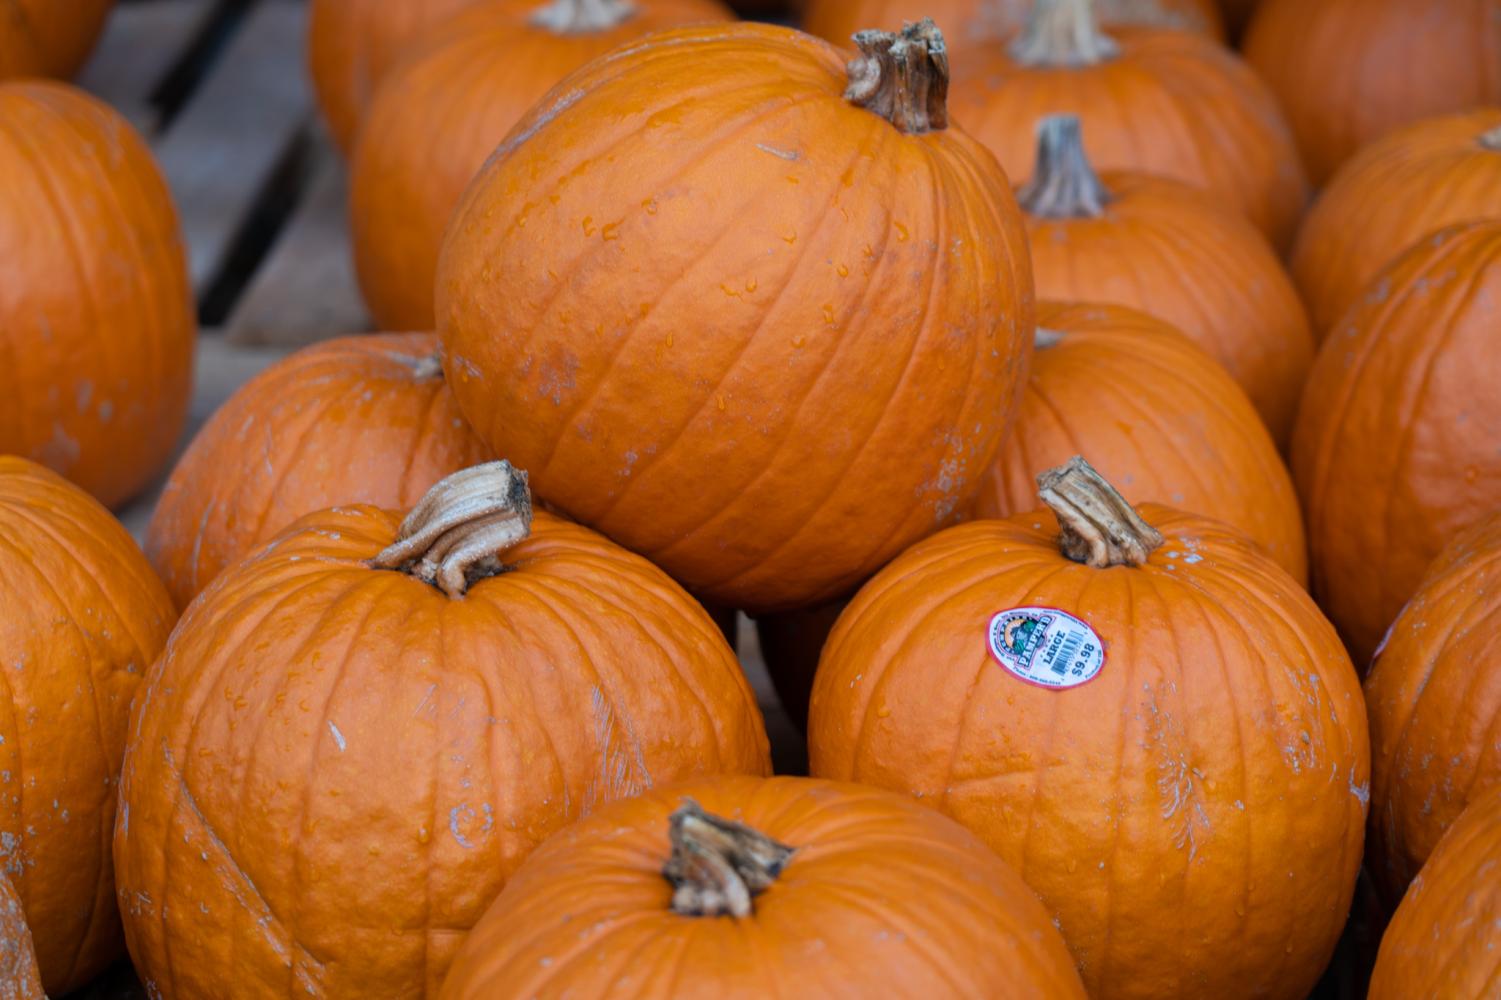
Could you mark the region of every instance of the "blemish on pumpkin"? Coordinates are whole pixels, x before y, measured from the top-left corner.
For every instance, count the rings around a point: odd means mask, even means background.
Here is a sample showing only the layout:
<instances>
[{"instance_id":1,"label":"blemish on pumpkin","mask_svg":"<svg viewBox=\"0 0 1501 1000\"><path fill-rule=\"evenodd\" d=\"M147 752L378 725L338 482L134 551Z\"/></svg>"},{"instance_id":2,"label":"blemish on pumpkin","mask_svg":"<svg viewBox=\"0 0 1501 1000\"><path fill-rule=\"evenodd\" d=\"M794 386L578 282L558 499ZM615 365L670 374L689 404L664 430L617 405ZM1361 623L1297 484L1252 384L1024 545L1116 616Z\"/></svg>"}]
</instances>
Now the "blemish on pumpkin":
<instances>
[{"instance_id":1,"label":"blemish on pumpkin","mask_svg":"<svg viewBox=\"0 0 1501 1000\"><path fill-rule=\"evenodd\" d=\"M340 753L343 753L346 749L346 740L334 722L329 719L327 725Z\"/></svg>"},{"instance_id":2,"label":"blemish on pumpkin","mask_svg":"<svg viewBox=\"0 0 1501 1000\"><path fill-rule=\"evenodd\" d=\"M757 149L787 161L795 162L800 159L800 153L795 150L787 150L760 143L755 144Z\"/></svg>"}]
</instances>

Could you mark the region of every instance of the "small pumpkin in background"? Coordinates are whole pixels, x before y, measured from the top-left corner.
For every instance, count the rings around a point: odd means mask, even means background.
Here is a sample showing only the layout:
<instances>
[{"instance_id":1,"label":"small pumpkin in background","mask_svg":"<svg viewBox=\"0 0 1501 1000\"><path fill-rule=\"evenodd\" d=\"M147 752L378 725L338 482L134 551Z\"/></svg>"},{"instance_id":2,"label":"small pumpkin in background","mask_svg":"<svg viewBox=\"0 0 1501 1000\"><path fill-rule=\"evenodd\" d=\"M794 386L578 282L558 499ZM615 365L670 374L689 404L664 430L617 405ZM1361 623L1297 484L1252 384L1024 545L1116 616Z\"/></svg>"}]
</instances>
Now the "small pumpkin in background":
<instances>
[{"instance_id":1,"label":"small pumpkin in background","mask_svg":"<svg viewBox=\"0 0 1501 1000\"><path fill-rule=\"evenodd\" d=\"M70 78L83 66L102 32L115 0L109 0L9 0L0 16L0 79L37 76Z\"/></svg>"},{"instance_id":2,"label":"small pumpkin in background","mask_svg":"<svg viewBox=\"0 0 1501 1000\"><path fill-rule=\"evenodd\" d=\"M1447 1000L1485 1000L1495 996L1496 983L1501 980L1501 883L1501 789L1492 789L1464 811L1441 841L1404 897L1384 935L1371 980L1368 1000L1408 1000L1419 997L1441 997Z\"/></svg>"},{"instance_id":3,"label":"small pumpkin in background","mask_svg":"<svg viewBox=\"0 0 1501 1000\"><path fill-rule=\"evenodd\" d=\"M1217 520L1150 503L1134 509L1082 459L1038 478L1045 511L955 527L911 548L868 582L841 617L823 653L812 698L809 735L812 775L902 791L962 822L1015 868L1055 915L1092 997L1255 996L1303 1000L1323 972L1345 924L1361 860L1369 761L1364 705L1355 672L1333 629L1304 591L1254 543Z\"/></svg>"},{"instance_id":4,"label":"small pumpkin in background","mask_svg":"<svg viewBox=\"0 0 1501 1000\"><path fill-rule=\"evenodd\" d=\"M385 334L340 338L308 347L274 364L242 386L209 418L175 468L156 506L146 534L146 551L179 607L184 607L227 566L256 550L305 514L343 504L364 503L401 510L410 507L440 478L493 456L463 421L444 380L434 334Z\"/></svg>"},{"instance_id":5,"label":"small pumpkin in background","mask_svg":"<svg viewBox=\"0 0 1501 1000\"><path fill-rule=\"evenodd\" d=\"M849 48L853 34L873 25L892 25L931 17L943 31L952 53L962 60L970 49L1007 40L1024 27L1033 0L810 0L804 19L804 30ZM1107 28L1136 25L1192 31L1220 41L1224 36L1224 28L1214 0L1096 0L1101 24Z\"/></svg>"},{"instance_id":6,"label":"small pumpkin in background","mask_svg":"<svg viewBox=\"0 0 1501 1000\"><path fill-rule=\"evenodd\" d=\"M1260 4L1245 36L1245 57L1278 96L1293 129L1305 163L1317 185L1324 183L1356 151L1392 130L1426 118L1501 101L1501 0L1266 0ZM1411 67L1411 72L1394 71L1396 67Z\"/></svg>"},{"instance_id":7,"label":"small pumpkin in background","mask_svg":"<svg viewBox=\"0 0 1501 1000\"><path fill-rule=\"evenodd\" d=\"M1256 229L1211 196L1169 179L1135 171L1094 172L1075 115L1054 115L1039 122L1037 164L1031 180L1017 192L1026 219L1038 297L1060 301L1105 302L1137 308L1169 322L1214 356L1249 395L1280 447L1287 444L1315 349L1307 316L1297 292L1272 247ZM1069 457L1060 454L1026 472L1028 497L1032 473Z\"/></svg>"},{"instance_id":8,"label":"small pumpkin in background","mask_svg":"<svg viewBox=\"0 0 1501 1000\"><path fill-rule=\"evenodd\" d=\"M1332 328L1379 271L1418 240L1449 225L1501 217L1501 108L1487 108L1420 122L1371 143L1345 163L1314 204L1302 226L1291 259L1292 272L1310 308L1320 339Z\"/></svg>"},{"instance_id":9,"label":"small pumpkin in background","mask_svg":"<svg viewBox=\"0 0 1501 1000\"><path fill-rule=\"evenodd\" d=\"M769 772L768 744L759 710L734 655L707 614L660 570L586 529L532 509L526 476L500 461L443 479L407 516L367 506L342 507L304 517L257 554L226 570L190 608L137 699L115 840L120 905L135 966L166 996L187 1000L222 996L226 981L248 992L398 998L434 994L463 938L531 849L558 828L606 803L666 782L707 774Z\"/></svg>"},{"instance_id":10,"label":"small pumpkin in background","mask_svg":"<svg viewBox=\"0 0 1501 1000\"><path fill-rule=\"evenodd\" d=\"M1392 899L1398 898L1429 857L1442 836L1469 803L1491 788L1501 787L1501 763L1493 743L1501 719L1501 516L1498 512L1462 533L1436 558L1423 583L1392 626L1366 680L1373 757L1370 865Z\"/></svg>"},{"instance_id":11,"label":"small pumpkin in background","mask_svg":"<svg viewBox=\"0 0 1501 1000\"><path fill-rule=\"evenodd\" d=\"M1026 28L1010 42L978 47L956 62L951 97L953 118L994 151L1014 182L1024 183L1034 174L1035 123L1052 114L1074 114L1081 120L1095 166L1107 170L1132 170L1174 178L1209 192L1218 203L1247 217L1280 248L1290 243L1310 192L1293 140L1271 92L1237 56L1209 39L1188 32L1145 28L1101 29L1092 0L1035 0Z\"/></svg>"},{"instance_id":12,"label":"small pumpkin in background","mask_svg":"<svg viewBox=\"0 0 1501 1000\"><path fill-rule=\"evenodd\" d=\"M1501 453L1497 447L1497 428L1501 426L1501 354L1496 351L1501 320L1501 223L1500 219L1450 228L1424 239L1379 274L1324 342L1310 376L1293 444L1292 469L1303 501L1310 544L1313 590L1362 667L1368 665L1379 641L1419 585L1433 559L1460 531L1501 506Z\"/></svg>"},{"instance_id":13,"label":"small pumpkin in background","mask_svg":"<svg viewBox=\"0 0 1501 1000\"><path fill-rule=\"evenodd\" d=\"M196 320L186 261L170 193L146 145L123 118L105 104L66 84L26 80L0 84L0 117L8 126L0 135L0 258L6 262L5 291L0 300L0 350L9 360L0 375L0 451L26 456L59 472L110 507L124 502L149 483L169 460L185 420L191 387Z\"/></svg>"},{"instance_id":14,"label":"small pumpkin in background","mask_svg":"<svg viewBox=\"0 0 1501 1000\"><path fill-rule=\"evenodd\" d=\"M33 941L20 900L4 873L0 871L0 1000L46 1000L36 963Z\"/></svg>"},{"instance_id":15,"label":"small pumpkin in background","mask_svg":"<svg viewBox=\"0 0 1501 1000\"><path fill-rule=\"evenodd\" d=\"M169 597L129 535L95 500L45 468L13 456L0 456L0 635L5 683L0 690L0 871L9 876L32 932L42 981L53 996L81 987L122 952L108 842L116 819L116 796L132 696L166 641L176 616Z\"/></svg>"},{"instance_id":16,"label":"small pumpkin in background","mask_svg":"<svg viewBox=\"0 0 1501 1000\"><path fill-rule=\"evenodd\" d=\"M1300 584L1307 584L1306 545L1298 499L1289 473L1249 400L1213 359L1172 327L1141 312L1117 306L1041 303L1032 369L1013 430L988 474L973 513L980 518L1006 518L1036 508L1036 469L1055 467L1080 453L1133 502L1153 501L1221 520L1253 540Z\"/></svg>"},{"instance_id":17,"label":"small pumpkin in background","mask_svg":"<svg viewBox=\"0 0 1501 1000\"><path fill-rule=\"evenodd\" d=\"M470 187L448 231L439 267L437 313L450 385L479 437L535 471L538 489L552 504L651 559L708 601L761 612L811 605L843 594L908 544L956 519L968 505L1007 428L1030 350L1033 302L1024 231L1004 174L989 152L946 119L947 62L938 30L927 21L894 34L863 33L860 59L791 29L740 22L667 31L590 63L521 122Z\"/></svg>"},{"instance_id":18,"label":"small pumpkin in background","mask_svg":"<svg viewBox=\"0 0 1501 1000\"><path fill-rule=\"evenodd\" d=\"M961 826L907 799L870 788L802 778L726 777L659 789L612 805L558 833L530 857L469 936L440 995L441 1000L484 1000L498 996L767 996L777 981L806 996L983 997L1049 1000L1085 997L1066 947L1036 898L1018 876Z\"/></svg>"},{"instance_id":19,"label":"small pumpkin in background","mask_svg":"<svg viewBox=\"0 0 1501 1000\"><path fill-rule=\"evenodd\" d=\"M628 41L667 27L733 17L717 0L554 0L539 7L536 0L488 0L441 23L387 76L369 108L351 161L350 221L356 271L377 326L386 329L430 329L434 325L433 292L437 262L445 228L468 183L515 124L559 80L588 61Z\"/></svg>"}]
</instances>

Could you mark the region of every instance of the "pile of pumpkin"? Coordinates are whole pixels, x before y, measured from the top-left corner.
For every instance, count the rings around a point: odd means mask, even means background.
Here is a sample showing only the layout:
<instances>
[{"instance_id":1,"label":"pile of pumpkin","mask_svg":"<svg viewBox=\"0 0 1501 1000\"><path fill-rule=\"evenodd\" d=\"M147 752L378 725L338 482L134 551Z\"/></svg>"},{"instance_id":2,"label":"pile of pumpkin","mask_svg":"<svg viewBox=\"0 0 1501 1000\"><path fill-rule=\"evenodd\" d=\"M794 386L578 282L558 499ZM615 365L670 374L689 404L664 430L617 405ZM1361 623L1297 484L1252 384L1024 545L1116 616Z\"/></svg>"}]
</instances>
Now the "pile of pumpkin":
<instances>
[{"instance_id":1,"label":"pile of pumpkin","mask_svg":"<svg viewBox=\"0 0 1501 1000\"><path fill-rule=\"evenodd\" d=\"M344 337L293 355L247 384L212 418L171 473L142 553L108 512L156 477L175 448L190 390L195 325L173 205L144 144L114 111L64 84L23 78L0 84L0 337L7 359L0 467L0 997L67 993L128 950L154 998L689 995L1304 997L1320 979L1346 923L1361 864L1396 914L1379 949L1372 996L1494 996L1501 954L1501 249L1501 0L810 0L810 31L735 22L712 0L312 0L312 67L332 132L349 151L357 270L379 325L427 332ZM109 4L24 1L0 29L0 72L67 74L79 63ZM806 725L812 777L771 777L764 723L730 644L705 608L751 612L788 711ZM1221 43L1249 17L1243 60Z\"/></svg>"}]
</instances>

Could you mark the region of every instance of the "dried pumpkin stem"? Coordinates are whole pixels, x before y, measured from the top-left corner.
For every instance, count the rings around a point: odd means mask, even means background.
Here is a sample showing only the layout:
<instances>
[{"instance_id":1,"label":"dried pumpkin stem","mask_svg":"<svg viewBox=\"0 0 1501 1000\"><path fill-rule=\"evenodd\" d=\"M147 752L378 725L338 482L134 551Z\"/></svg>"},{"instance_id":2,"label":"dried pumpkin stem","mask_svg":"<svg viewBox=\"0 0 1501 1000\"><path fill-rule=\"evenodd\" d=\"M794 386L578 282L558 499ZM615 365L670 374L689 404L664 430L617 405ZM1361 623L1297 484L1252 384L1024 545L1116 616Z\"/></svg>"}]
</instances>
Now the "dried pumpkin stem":
<instances>
[{"instance_id":1,"label":"dried pumpkin stem","mask_svg":"<svg viewBox=\"0 0 1501 1000\"><path fill-rule=\"evenodd\" d=\"M411 368L414 380L425 381L443 377L443 371L441 354L435 353L427 356L405 358Z\"/></svg>"},{"instance_id":2,"label":"dried pumpkin stem","mask_svg":"<svg viewBox=\"0 0 1501 1000\"><path fill-rule=\"evenodd\" d=\"M1037 327L1034 332L1034 349L1043 350L1056 346L1063 341L1065 335L1061 332L1041 327Z\"/></svg>"},{"instance_id":3,"label":"dried pumpkin stem","mask_svg":"<svg viewBox=\"0 0 1501 1000\"><path fill-rule=\"evenodd\" d=\"M473 583L503 571L502 554L529 536L533 512L527 474L502 461L476 466L451 475L432 487L400 525L398 540L371 561L373 568L401 571L442 590L451 598L462 598Z\"/></svg>"},{"instance_id":4,"label":"dried pumpkin stem","mask_svg":"<svg viewBox=\"0 0 1501 1000\"><path fill-rule=\"evenodd\" d=\"M1118 491L1081 457L1075 456L1068 464L1044 473L1037 479L1040 498L1055 514L1060 525L1060 547L1066 558L1095 568L1142 565L1165 540L1160 533L1144 521Z\"/></svg>"},{"instance_id":5,"label":"dried pumpkin stem","mask_svg":"<svg viewBox=\"0 0 1501 1000\"><path fill-rule=\"evenodd\" d=\"M1482 147L1488 150L1501 152L1501 126L1497 126L1481 135L1479 142Z\"/></svg>"},{"instance_id":6,"label":"dried pumpkin stem","mask_svg":"<svg viewBox=\"0 0 1501 1000\"><path fill-rule=\"evenodd\" d=\"M550 0L546 4L533 12L528 20L531 25L560 34L579 34L609 31L638 14L638 7L628 0Z\"/></svg>"},{"instance_id":7,"label":"dried pumpkin stem","mask_svg":"<svg viewBox=\"0 0 1501 1000\"><path fill-rule=\"evenodd\" d=\"M1010 47L1010 55L1020 64L1031 67L1078 67L1092 65L1114 58L1119 54L1119 45L1100 29L1091 0L1035 0L1024 29Z\"/></svg>"},{"instance_id":8,"label":"dried pumpkin stem","mask_svg":"<svg viewBox=\"0 0 1501 1000\"><path fill-rule=\"evenodd\" d=\"M905 134L919 134L946 129L947 125L947 95L949 84L949 64L944 37L930 17L920 22L906 25L900 33L867 30L856 33L853 39L861 54L848 64L849 84L844 96L848 101L884 117Z\"/></svg>"},{"instance_id":9,"label":"dried pumpkin stem","mask_svg":"<svg viewBox=\"0 0 1501 1000\"><path fill-rule=\"evenodd\" d=\"M707 813L693 799L688 799L669 817L670 856L662 872L673 888L672 910L679 915L696 917L730 915L741 919L753 913L753 897L771 886L784 869L794 850L747 826Z\"/></svg>"},{"instance_id":10,"label":"dried pumpkin stem","mask_svg":"<svg viewBox=\"0 0 1501 1000\"><path fill-rule=\"evenodd\" d=\"M1038 145L1033 176L1018 192L1018 202L1027 213L1036 218L1059 219L1099 218L1111 196L1094 171L1085 154L1079 118L1073 115L1054 115L1042 119L1037 128Z\"/></svg>"}]
</instances>

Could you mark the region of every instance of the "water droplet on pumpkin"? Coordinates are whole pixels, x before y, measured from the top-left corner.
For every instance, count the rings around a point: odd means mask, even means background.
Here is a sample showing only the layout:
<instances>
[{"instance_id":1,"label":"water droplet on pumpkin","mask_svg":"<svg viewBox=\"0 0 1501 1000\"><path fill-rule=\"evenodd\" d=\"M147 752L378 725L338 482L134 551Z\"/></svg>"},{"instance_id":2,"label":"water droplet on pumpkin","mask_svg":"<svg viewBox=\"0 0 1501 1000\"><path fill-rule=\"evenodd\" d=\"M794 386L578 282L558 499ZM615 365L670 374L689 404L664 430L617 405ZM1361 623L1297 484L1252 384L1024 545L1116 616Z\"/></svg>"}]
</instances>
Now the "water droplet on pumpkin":
<instances>
[{"instance_id":1,"label":"water droplet on pumpkin","mask_svg":"<svg viewBox=\"0 0 1501 1000\"><path fill-rule=\"evenodd\" d=\"M745 288L746 292L751 293L755 292L758 287L758 280L755 278L751 278L746 281Z\"/></svg>"},{"instance_id":2,"label":"water droplet on pumpkin","mask_svg":"<svg viewBox=\"0 0 1501 1000\"><path fill-rule=\"evenodd\" d=\"M899 242L907 242L910 237L908 229L902 224L894 221L893 225L897 233Z\"/></svg>"},{"instance_id":3,"label":"water droplet on pumpkin","mask_svg":"<svg viewBox=\"0 0 1501 1000\"><path fill-rule=\"evenodd\" d=\"M836 269L836 273L841 277L848 277L849 273L849 268L843 264L839 264Z\"/></svg>"},{"instance_id":4,"label":"water droplet on pumpkin","mask_svg":"<svg viewBox=\"0 0 1501 1000\"><path fill-rule=\"evenodd\" d=\"M726 408L726 402L723 394L716 394L716 406L717 410L723 412Z\"/></svg>"},{"instance_id":5,"label":"water droplet on pumpkin","mask_svg":"<svg viewBox=\"0 0 1501 1000\"><path fill-rule=\"evenodd\" d=\"M642 202L642 205L647 214L654 215L658 213L658 204L655 198L649 198Z\"/></svg>"},{"instance_id":6,"label":"water droplet on pumpkin","mask_svg":"<svg viewBox=\"0 0 1501 1000\"><path fill-rule=\"evenodd\" d=\"M585 216L581 223L583 231L586 237L591 237L596 231L596 227L593 226L592 216Z\"/></svg>"},{"instance_id":7,"label":"water droplet on pumpkin","mask_svg":"<svg viewBox=\"0 0 1501 1000\"><path fill-rule=\"evenodd\" d=\"M887 705L883 704L877 709L877 718L888 718L891 714L891 708Z\"/></svg>"},{"instance_id":8,"label":"water droplet on pumpkin","mask_svg":"<svg viewBox=\"0 0 1501 1000\"><path fill-rule=\"evenodd\" d=\"M826 324L831 326L835 325L835 312L832 304L825 304L823 307L824 320Z\"/></svg>"},{"instance_id":9,"label":"water droplet on pumpkin","mask_svg":"<svg viewBox=\"0 0 1501 1000\"><path fill-rule=\"evenodd\" d=\"M431 839L431 832L428 827L423 826L418 829L417 839L420 844L425 845L429 843Z\"/></svg>"},{"instance_id":10,"label":"water droplet on pumpkin","mask_svg":"<svg viewBox=\"0 0 1501 1000\"><path fill-rule=\"evenodd\" d=\"M665 341L665 346L668 348L672 348L674 344L674 339L673 335L670 331L666 336Z\"/></svg>"},{"instance_id":11,"label":"water droplet on pumpkin","mask_svg":"<svg viewBox=\"0 0 1501 1000\"><path fill-rule=\"evenodd\" d=\"M606 241L613 241L619 239L619 234L620 222L615 222L604 226L601 230L602 239Z\"/></svg>"}]
</instances>

